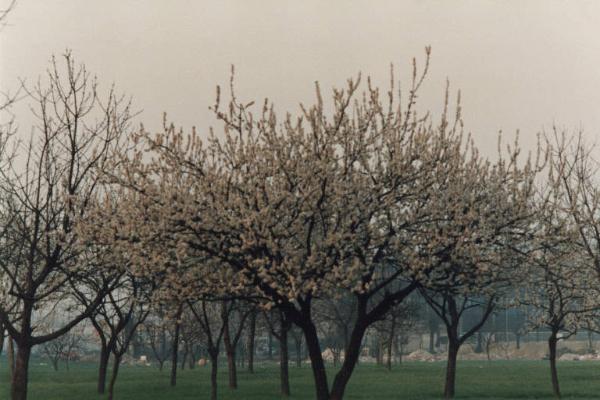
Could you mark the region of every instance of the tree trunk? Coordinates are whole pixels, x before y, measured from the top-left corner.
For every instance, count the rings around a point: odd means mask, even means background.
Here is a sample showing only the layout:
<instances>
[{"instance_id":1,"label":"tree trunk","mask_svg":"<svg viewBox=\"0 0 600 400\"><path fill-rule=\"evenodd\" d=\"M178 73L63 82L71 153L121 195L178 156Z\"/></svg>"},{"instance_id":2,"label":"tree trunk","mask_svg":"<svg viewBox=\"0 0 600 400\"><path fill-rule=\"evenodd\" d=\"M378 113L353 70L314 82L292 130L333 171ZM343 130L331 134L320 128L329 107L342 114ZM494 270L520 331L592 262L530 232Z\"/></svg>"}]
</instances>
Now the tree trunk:
<instances>
[{"instance_id":1,"label":"tree trunk","mask_svg":"<svg viewBox=\"0 0 600 400\"><path fill-rule=\"evenodd\" d=\"M9 336L8 336L7 357L7 362L9 370L9 374L12 381L12 376L14 375L15 363L15 357L14 340Z\"/></svg>"},{"instance_id":2,"label":"tree trunk","mask_svg":"<svg viewBox=\"0 0 600 400\"><path fill-rule=\"evenodd\" d=\"M401 364L402 364L403 359L404 347L404 343L405 343L403 339L405 338L401 337L400 342L398 347L397 345L398 351L398 363Z\"/></svg>"},{"instance_id":3,"label":"tree trunk","mask_svg":"<svg viewBox=\"0 0 600 400\"><path fill-rule=\"evenodd\" d=\"M345 357L341 367L334 379L331 391L331 400L339 400L343 399L346 386L349 381L360 355L360 347L368 324L357 321L353 329L347 346L345 350Z\"/></svg>"},{"instance_id":4,"label":"tree trunk","mask_svg":"<svg viewBox=\"0 0 600 400\"><path fill-rule=\"evenodd\" d=\"M53 369L56 373L58 370L58 357L52 357L50 358L52 365Z\"/></svg>"},{"instance_id":5,"label":"tree trunk","mask_svg":"<svg viewBox=\"0 0 600 400\"><path fill-rule=\"evenodd\" d=\"M391 371L392 365L392 357L393 343L391 337L390 339L387 348L387 354L386 367L388 371Z\"/></svg>"},{"instance_id":6,"label":"tree trunk","mask_svg":"<svg viewBox=\"0 0 600 400\"><path fill-rule=\"evenodd\" d=\"M249 331L247 344L248 358L248 372L254 373L254 361L255 345L256 323L256 310L253 310L250 315L249 327Z\"/></svg>"},{"instance_id":7,"label":"tree trunk","mask_svg":"<svg viewBox=\"0 0 600 400\"><path fill-rule=\"evenodd\" d=\"M21 342L18 344L15 367L12 375L11 390L11 400L27 400L28 370L31 352L31 344Z\"/></svg>"},{"instance_id":8,"label":"tree trunk","mask_svg":"<svg viewBox=\"0 0 600 400\"><path fill-rule=\"evenodd\" d=\"M162 372L164 367L164 362L166 361L167 355L167 345L166 330L164 326L160 326L160 340L159 347L158 345L159 350L157 353L155 350L155 356L157 356L157 360L159 364L159 371Z\"/></svg>"},{"instance_id":9,"label":"tree trunk","mask_svg":"<svg viewBox=\"0 0 600 400\"><path fill-rule=\"evenodd\" d=\"M235 348L232 343L230 331L228 318L225 316L224 320L223 341L225 348L227 359L228 368L229 388L232 389L237 389L237 368L235 360Z\"/></svg>"},{"instance_id":10,"label":"tree trunk","mask_svg":"<svg viewBox=\"0 0 600 400\"><path fill-rule=\"evenodd\" d=\"M396 322L396 317L394 316L391 323L390 334L388 341L387 354L387 364L386 364L388 371L391 371L392 363L392 352L396 334L395 330Z\"/></svg>"},{"instance_id":11,"label":"tree trunk","mask_svg":"<svg viewBox=\"0 0 600 400\"><path fill-rule=\"evenodd\" d=\"M309 321L304 323L301 327L305 336L305 339L309 355L315 384L316 398L318 400L329 400L329 388L326 373L316 329L312 321Z\"/></svg>"},{"instance_id":12,"label":"tree trunk","mask_svg":"<svg viewBox=\"0 0 600 400\"><path fill-rule=\"evenodd\" d=\"M518 333L515 334L516 338L516 349L518 350L520 349L521 335Z\"/></svg>"},{"instance_id":13,"label":"tree trunk","mask_svg":"<svg viewBox=\"0 0 600 400\"><path fill-rule=\"evenodd\" d=\"M184 370L188 356L189 348L189 346L187 342L185 342L183 352L181 363L181 369Z\"/></svg>"},{"instance_id":14,"label":"tree trunk","mask_svg":"<svg viewBox=\"0 0 600 400\"><path fill-rule=\"evenodd\" d=\"M118 355L114 355L113 368L110 382L109 383L108 396L108 400L113 400L114 394L114 389L118 374L120 364L122 356Z\"/></svg>"},{"instance_id":15,"label":"tree trunk","mask_svg":"<svg viewBox=\"0 0 600 400\"><path fill-rule=\"evenodd\" d=\"M142 351L143 350L143 346L141 342L140 335L138 331L136 331L133 335L131 340L132 346L132 351L134 359L139 359Z\"/></svg>"},{"instance_id":16,"label":"tree trunk","mask_svg":"<svg viewBox=\"0 0 600 400\"><path fill-rule=\"evenodd\" d=\"M210 400L217 400L217 382L218 360L218 353L211 352L210 354L211 370L211 385Z\"/></svg>"},{"instance_id":17,"label":"tree trunk","mask_svg":"<svg viewBox=\"0 0 600 400\"><path fill-rule=\"evenodd\" d=\"M483 351L483 334L480 330L477 334L477 338L476 347L474 351L476 353L482 353Z\"/></svg>"},{"instance_id":18,"label":"tree trunk","mask_svg":"<svg viewBox=\"0 0 600 400\"><path fill-rule=\"evenodd\" d=\"M296 368L300 368L302 364L302 347L301 338L295 335L294 336L296 355Z\"/></svg>"},{"instance_id":19,"label":"tree trunk","mask_svg":"<svg viewBox=\"0 0 600 400\"><path fill-rule=\"evenodd\" d=\"M444 392L444 398L449 399L453 398L455 394L456 368L458 352L460 345L459 341L454 338L449 337L448 348L448 354L445 385Z\"/></svg>"},{"instance_id":20,"label":"tree trunk","mask_svg":"<svg viewBox=\"0 0 600 400\"><path fill-rule=\"evenodd\" d=\"M430 329L429 334L429 351L432 355L435 351L434 349L435 343L435 333L433 329Z\"/></svg>"},{"instance_id":21,"label":"tree trunk","mask_svg":"<svg viewBox=\"0 0 600 400\"><path fill-rule=\"evenodd\" d=\"M105 394L105 389L107 372L108 364L110 356L110 351L107 346L101 346L101 350L98 375L97 390L98 394Z\"/></svg>"},{"instance_id":22,"label":"tree trunk","mask_svg":"<svg viewBox=\"0 0 600 400\"><path fill-rule=\"evenodd\" d=\"M238 356L237 355L238 365L241 369L242 368L244 367L246 355L245 353L245 349L243 345L240 345L238 348L237 352Z\"/></svg>"},{"instance_id":23,"label":"tree trunk","mask_svg":"<svg viewBox=\"0 0 600 400\"><path fill-rule=\"evenodd\" d=\"M189 369L194 369L196 365L197 359L196 353L194 347L195 346L191 346L190 356L189 361Z\"/></svg>"},{"instance_id":24,"label":"tree trunk","mask_svg":"<svg viewBox=\"0 0 600 400\"><path fill-rule=\"evenodd\" d=\"M280 340L280 370L281 390L281 394L286 397L290 396L289 372L288 365L289 352L288 351L288 332L289 326L284 326L282 324Z\"/></svg>"},{"instance_id":25,"label":"tree trunk","mask_svg":"<svg viewBox=\"0 0 600 400\"><path fill-rule=\"evenodd\" d=\"M230 389L237 389L237 368L235 360L235 349L231 348L226 349L227 360L228 366L228 380Z\"/></svg>"},{"instance_id":26,"label":"tree trunk","mask_svg":"<svg viewBox=\"0 0 600 400\"><path fill-rule=\"evenodd\" d=\"M446 328L448 340L448 353L445 384L444 389L444 398L448 399L453 398L455 394L456 372L456 366L459 348L466 340L478 332L490 316L494 309L496 299L492 297L487 300L485 307L480 319L472 326L461 335L460 333L461 319L462 314L467 308L467 298L463 298L462 304L459 308L453 295L448 293L442 294L444 302L443 307L430 298L426 297L430 305L434 310L444 321Z\"/></svg>"},{"instance_id":27,"label":"tree trunk","mask_svg":"<svg viewBox=\"0 0 600 400\"><path fill-rule=\"evenodd\" d=\"M273 358L273 340L271 332L268 332L268 359L271 361Z\"/></svg>"},{"instance_id":28,"label":"tree trunk","mask_svg":"<svg viewBox=\"0 0 600 400\"><path fill-rule=\"evenodd\" d=\"M170 381L170 386L176 386L177 370L178 363L179 341L180 331L181 325L179 320L180 320L182 312L182 307L180 305L176 316L177 320L175 326L174 339L173 337L172 350L171 370Z\"/></svg>"},{"instance_id":29,"label":"tree trunk","mask_svg":"<svg viewBox=\"0 0 600 400\"><path fill-rule=\"evenodd\" d=\"M557 344L558 340L557 336L558 330L552 330L551 334L548 340L549 350L549 359L550 363L551 377L553 393L555 397L560 398L560 390L558 377L556 365L556 356Z\"/></svg>"},{"instance_id":30,"label":"tree trunk","mask_svg":"<svg viewBox=\"0 0 600 400\"><path fill-rule=\"evenodd\" d=\"M4 343L5 337L5 330L3 325L1 323L0 325L0 356L2 355Z\"/></svg>"}]
</instances>

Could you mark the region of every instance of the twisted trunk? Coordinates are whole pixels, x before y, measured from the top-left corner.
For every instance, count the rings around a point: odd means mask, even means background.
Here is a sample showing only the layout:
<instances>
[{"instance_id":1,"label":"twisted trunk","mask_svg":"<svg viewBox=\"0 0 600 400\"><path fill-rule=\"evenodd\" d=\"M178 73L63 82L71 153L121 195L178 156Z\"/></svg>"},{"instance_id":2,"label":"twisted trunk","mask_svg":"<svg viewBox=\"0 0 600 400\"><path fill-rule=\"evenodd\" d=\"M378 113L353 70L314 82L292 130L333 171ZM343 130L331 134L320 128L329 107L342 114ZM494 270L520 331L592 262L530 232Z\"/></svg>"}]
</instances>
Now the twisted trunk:
<instances>
[{"instance_id":1,"label":"twisted trunk","mask_svg":"<svg viewBox=\"0 0 600 400\"><path fill-rule=\"evenodd\" d=\"M343 399L346 386L349 381L360 355L360 349L363 337L368 326L369 325L359 320L356 323L353 329L345 351L345 357L341 367L334 379L331 391L331 400L339 400Z\"/></svg>"},{"instance_id":2,"label":"twisted trunk","mask_svg":"<svg viewBox=\"0 0 600 400\"><path fill-rule=\"evenodd\" d=\"M99 364L98 380L97 385L97 390L98 394L104 394L105 392L106 381L108 365L110 354L111 349L105 344L101 344L101 350Z\"/></svg>"},{"instance_id":3,"label":"twisted trunk","mask_svg":"<svg viewBox=\"0 0 600 400\"><path fill-rule=\"evenodd\" d=\"M110 382L109 383L108 396L108 400L113 400L114 394L114 389L116 382L122 356L114 354L113 368Z\"/></svg>"},{"instance_id":4,"label":"twisted trunk","mask_svg":"<svg viewBox=\"0 0 600 400\"><path fill-rule=\"evenodd\" d=\"M325 368L317 333L316 328L312 321L308 320L303 322L300 326L304 334L309 355L311 362L311 367L315 384L316 400L329 400L329 388Z\"/></svg>"},{"instance_id":5,"label":"twisted trunk","mask_svg":"<svg viewBox=\"0 0 600 400\"><path fill-rule=\"evenodd\" d=\"M356 319L349 338L346 343L344 362L335 377L330 393L328 384L327 376L316 329L311 317L311 300L307 299L299 303L300 309L290 304L283 303L281 306L287 319L299 327L303 332L311 363L317 400L339 400L343 399L345 389L359 358L363 338L367 328L376 321L381 320L390 309L404 299L416 288L416 284L412 284L389 296L368 310L369 296L358 296Z\"/></svg>"}]
</instances>

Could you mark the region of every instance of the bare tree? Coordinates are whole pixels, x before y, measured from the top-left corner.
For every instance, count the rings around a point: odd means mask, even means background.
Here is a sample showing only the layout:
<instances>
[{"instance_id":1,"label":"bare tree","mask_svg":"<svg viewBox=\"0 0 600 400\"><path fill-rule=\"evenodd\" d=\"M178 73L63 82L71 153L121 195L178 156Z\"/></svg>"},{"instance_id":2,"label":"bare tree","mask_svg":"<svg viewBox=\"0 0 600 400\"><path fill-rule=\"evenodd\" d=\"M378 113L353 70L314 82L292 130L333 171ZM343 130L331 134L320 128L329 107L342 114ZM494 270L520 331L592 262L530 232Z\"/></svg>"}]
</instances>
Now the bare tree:
<instances>
[{"instance_id":1,"label":"bare tree","mask_svg":"<svg viewBox=\"0 0 600 400\"><path fill-rule=\"evenodd\" d=\"M59 361L64 361L66 369L69 370L69 362L79 357L74 353L79 350L83 341L83 333L82 329L74 329L51 341L45 343L41 345L42 351L50 361L55 371L58 371Z\"/></svg>"},{"instance_id":2,"label":"bare tree","mask_svg":"<svg viewBox=\"0 0 600 400\"><path fill-rule=\"evenodd\" d=\"M314 313L319 331L324 340L323 343L333 354L333 362L335 368L341 360L342 354L348 346L350 340L350 336L356 317L356 299L352 296L342 296L331 298L326 298L317 300Z\"/></svg>"},{"instance_id":3,"label":"bare tree","mask_svg":"<svg viewBox=\"0 0 600 400\"><path fill-rule=\"evenodd\" d=\"M444 392L444 398L453 398L455 393L456 367L458 352L461 346L482 327L492 313L497 302L497 296L481 297L464 295L460 296L446 292L441 293L422 291L423 296L426 298L431 307L442 320L446 328L448 339L448 354ZM460 332L461 320L467 310L475 309L478 308L482 309L481 317L472 325Z\"/></svg>"},{"instance_id":4,"label":"bare tree","mask_svg":"<svg viewBox=\"0 0 600 400\"><path fill-rule=\"evenodd\" d=\"M112 289L89 317L92 324L100 340L101 347L97 388L98 394L103 394L105 390L109 358L113 354L113 367L111 379L109 383L109 397L112 398L120 364L123 356L126 352L132 339L139 327L146 319L150 311L150 299L153 284L128 274L119 278L118 283L114 284ZM83 298L80 292L80 301Z\"/></svg>"},{"instance_id":5,"label":"bare tree","mask_svg":"<svg viewBox=\"0 0 600 400\"><path fill-rule=\"evenodd\" d=\"M10 12L12 12L16 6L16 0L11 0L9 4L4 8L0 10L0 27L4 27L5 26L7 22L7 18Z\"/></svg>"},{"instance_id":6,"label":"bare tree","mask_svg":"<svg viewBox=\"0 0 600 400\"><path fill-rule=\"evenodd\" d=\"M116 315L116 319L107 314L102 318L110 327L111 335L116 335L116 340L111 350L113 357L113 368L108 390L108 399L112 400L114 396L114 390L121 362L128 349L132 339L138 328L148 316L150 310L148 300L143 298L140 294L141 288L134 283L134 287L131 293L133 297L129 302L134 304L126 308L124 313L119 307L118 300L114 299L112 292L108 294L111 299L111 305ZM110 324L109 320L116 322L115 324ZM122 327L120 331L117 330Z\"/></svg>"},{"instance_id":7,"label":"bare tree","mask_svg":"<svg viewBox=\"0 0 600 400\"><path fill-rule=\"evenodd\" d=\"M193 315L189 309L185 307L182 317L181 336L184 347L183 359L181 361L181 367L184 368L187 360L190 369L193 369L200 355L200 345L203 339L203 334L201 329L198 325Z\"/></svg>"},{"instance_id":8,"label":"bare tree","mask_svg":"<svg viewBox=\"0 0 600 400\"><path fill-rule=\"evenodd\" d=\"M539 149L534 158L530 155L522 168L518 164L519 146L517 138L514 145L508 147L507 156L499 150L498 161L492 162L479 156L474 148L454 147L457 154L434 171L436 192L428 207L431 222L419 225L414 236L416 252L421 254L427 272L420 280L420 293L445 326L448 338L448 354L444 398L454 398L457 355L460 347L484 325L502 295L510 286L517 275L518 267L526 258L530 246L528 240L534 231L535 213L534 201L535 189L535 178L544 164L546 159ZM466 311L475 308L482 310L479 317L468 326L461 329L461 323Z\"/></svg>"},{"instance_id":9,"label":"bare tree","mask_svg":"<svg viewBox=\"0 0 600 400\"><path fill-rule=\"evenodd\" d=\"M237 381L236 353L238 344L241 339L247 317L250 315L252 308L239 301L231 300L223 303L221 311L221 316L223 324L223 342L227 358L228 365L229 387L236 390L238 386Z\"/></svg>"},{"instance_id":10,"label":"bare tree","mask_svg":"<svg viewBox=\"0 0 600 400\"><path fill-rule=\"evenodd\" d=\"M77 282L76 276L85 274L77 232L73 229L75 221L84 215L99 186L98 170L102 170L127 128L131 118L129 101L117 95L112 87L104 97L99 91L96 81L83 66L78 66L69 52L63 56L65 68L61 69L58 61L53 58L44 85L41 81L32 89L27 89L27 96L34 104L32 111L38 122L27 145L22 159L14 159L0 171L0 188L3 192L2 209L11 222L7 229L4 243L11 253L0 260L0 269L7 281L9 301L0 300L0 319L18 346L16 365L11 387L12 400L23 400L27 399L28 368L32 347L56 339L90 316L110 288L102 288L88 306L82 308L61 326L49 333L38 334L32 322L38 313L46 312L45 304L57 305L69 298L70 282ZM9 303L18 303L16 310L11 311Z\"/></svg>"},{"instance_id":11,"label":"bare tree","mask_svg":"<svg viewBox=\"0 0 600 400\"><path fill-rule=\"evenodd\" d=\"M189 302L188 304L193 314L204 333L206 349L210 359L211 367L211 387L210 400L217 400L217 382L218 358L220 351L220 347L224 334L225 327L228 322L227 318L223 318L224 314L230 311L231 309L227 302L217 302L199 301L195 303Z\"/></svg>"},{"instance_id":12,"label":"bare tree","mask_svg":"<svg viewBox=\"0 0 600 400\"><path fill-rule=\"evenodd\" d=\"M151 348L154 358L157 362L160 371L162 371L165 362L171 353L170 346L171 342L168 336L170 335L169 330L166 325L169 320L165 317L165 313L160 305L156 311L148 317L143 325L145 342Z\"/></svg>"},{"instance_id":13,"label":"bare tree","mask_svg":"<svg viewBox=\"0 0 600 400\"><path fill-rule=\"evenodd\" d=\"M374 330L381 336L386 348L386 355L385 359L386 367L390 371L392 367L393 359L399 357L400 363L402 358L403 347L407 340L410 332L417 324L418 313L417 312L418 308L415 302L412 300L400 304L392 309L382 320L373 325Z\"/></svg>"},{"instance_id":14,"label":"bare tree","mask_svg":"<svg viewBox=\"0 0 600 400\"><path fill-rule=\"evenodd\" d=\"M576 334L581 327L591 328L600 307L597 281L589 277L598 276L597 250L594 243L597 239L593 211L597 189L590 187L593 183L589 178L595 169L579 137L575 137L573 152L569 154L566 139L557 133L547 180L540 191L537 207L536 236L531 242L532 252L524 269L527 285L519 285L518 303L528 308L527 324L530 329L545 328L549 330L548 350L553 393L558 399L561 395L557 366L557 343Z\"/></svg>"}]
</instances>

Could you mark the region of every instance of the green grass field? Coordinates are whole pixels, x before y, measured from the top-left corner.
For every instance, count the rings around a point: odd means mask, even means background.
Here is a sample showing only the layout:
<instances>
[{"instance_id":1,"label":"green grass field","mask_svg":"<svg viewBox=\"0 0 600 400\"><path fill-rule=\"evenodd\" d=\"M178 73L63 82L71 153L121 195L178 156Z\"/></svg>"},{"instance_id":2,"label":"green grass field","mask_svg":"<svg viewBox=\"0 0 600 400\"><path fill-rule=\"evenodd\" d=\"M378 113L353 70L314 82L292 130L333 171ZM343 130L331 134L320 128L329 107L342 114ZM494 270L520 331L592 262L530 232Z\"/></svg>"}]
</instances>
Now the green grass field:
<instances>
[{"instance_id":1,"label":"green grass field","mask_svg":"<svg viewBox=\"0 0 600 400\"><path fill-rule=\"evenodd\" d=\"M504 399L551 398L548 365L541 361L497 361L491 362L463 361L459 363L457 382L457 399ZM442 391L444 362L426 363L412 362L397 366L390 372L382 368L370 365L358 365L347 389L347 399L439 399ZM156 368L123 366L115 392L117 400L156 400L203 399L208 398L209 384L209 367L180 371L177 388L168 387L168 371L159 372ZM101 399L95 392L96 365L92 364L73 364L70 371L54 372L48 365L41 365L35 359L30 374L30 400L74 400ZM241 368L239 376L239 389L235 392L226 387L226 368L221 368L219 394L219 399L252 399L259 400L280 399L278 388L278 370L276 365L259 365L253 375ZM600 399L600 362L559 362L559 371L564 398L589 399ZM314 399L311 373L308 366L299 369L294 367L290 368L292 399ZM6 365L3 359L0 368L0 399L8 399L8 383Z\"/></svg>"}]
</instances>

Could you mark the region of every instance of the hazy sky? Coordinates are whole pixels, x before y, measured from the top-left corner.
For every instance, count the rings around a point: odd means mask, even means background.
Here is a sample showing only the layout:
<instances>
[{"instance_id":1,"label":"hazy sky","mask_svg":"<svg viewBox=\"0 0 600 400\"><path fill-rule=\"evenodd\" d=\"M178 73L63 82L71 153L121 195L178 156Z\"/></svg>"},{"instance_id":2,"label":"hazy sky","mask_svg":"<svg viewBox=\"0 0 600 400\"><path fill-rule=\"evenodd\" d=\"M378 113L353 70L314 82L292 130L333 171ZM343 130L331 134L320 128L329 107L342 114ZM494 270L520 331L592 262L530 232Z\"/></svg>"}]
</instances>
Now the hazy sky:
<instances>
[{"instance_id":1,"label":"hazy sky","mask_svg":"<svg viewBox=\"0 0 600 400\"><path fill-rule=\"evenodd\" d=\"M0 35L0 88L11 88L18 77L34 79L46 69L48 58L69 48L106 85L114 82L120 90L132 95L136 106L143 111L139 119L152 128L158 128L164 110L177 125L205 128L215 122L206 108L213 103L216 84L227 84L230 65L235 63L238 92L243 99L260 100L266 96L276 101L280 110L295 110L298 102L312 100L315 80L319 80L324 89L343 84L346 78L360 71L373 76L380 85L387 85L390 61L407 77L412 56L423 59L423 49L427 44L433 47L431 72L421 97L421 108L437 110L440 106L446 77L450 79L452 87L462 89L465 124L486 151L495 150L497 130L512 134L516 128L521 128L523 141L531 143L537 132L554 124L571 129L583 128L590 138L600 137L600 1L255 1L150 1L17 0L17 6Z\"/></svg>"}]
</instances>

